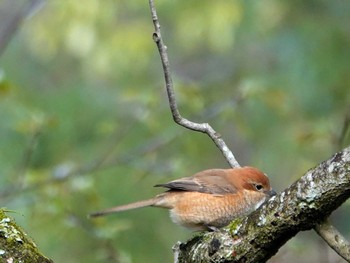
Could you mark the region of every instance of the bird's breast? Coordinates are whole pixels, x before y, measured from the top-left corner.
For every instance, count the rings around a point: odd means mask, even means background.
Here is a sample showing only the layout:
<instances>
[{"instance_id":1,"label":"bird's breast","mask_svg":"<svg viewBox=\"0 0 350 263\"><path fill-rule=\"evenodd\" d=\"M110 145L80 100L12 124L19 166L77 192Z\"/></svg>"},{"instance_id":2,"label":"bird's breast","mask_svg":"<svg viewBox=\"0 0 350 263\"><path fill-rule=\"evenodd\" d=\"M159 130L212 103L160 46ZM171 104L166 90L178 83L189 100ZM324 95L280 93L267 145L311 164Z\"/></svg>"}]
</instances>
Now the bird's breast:
<instances>
[{"instance_id":1,"label":"bird's breast","mask_svg":"<svg viewBox=\"0 0 350 263\"><path fill-rule=\"evenodd\" d=\"M235 218L246 214L255 209L254 205L256 201L251 202L244 193L240 193L220 195L216 195L196 192L169 192L167 198L163 199L168 201L167 206L163 205L163 207L170 208L170 215L173 222L188 228L195 230L201 230L208 229L208 227L214 227L219 228L226 225Z\"/></svg>"}]
</instances>

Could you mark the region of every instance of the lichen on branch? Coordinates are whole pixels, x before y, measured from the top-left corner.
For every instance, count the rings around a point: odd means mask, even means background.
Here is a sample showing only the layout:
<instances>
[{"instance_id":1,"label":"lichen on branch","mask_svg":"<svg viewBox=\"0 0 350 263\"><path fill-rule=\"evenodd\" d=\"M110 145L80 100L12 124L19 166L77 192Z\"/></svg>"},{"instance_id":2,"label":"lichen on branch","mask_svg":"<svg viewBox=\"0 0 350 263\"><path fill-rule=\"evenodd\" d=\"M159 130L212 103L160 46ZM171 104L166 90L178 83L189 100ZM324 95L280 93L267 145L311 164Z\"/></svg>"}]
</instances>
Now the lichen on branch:
<instances>
[{"instance_id":1,"label":"lichen on branch","mask_svg":"<svg viewBox=\"0 0 350 263\"><path fill-rule=\"evenodd\" d=\"M347 147L308 172L289 187L269 200L256 211L249 216L217 232L205 233L177 246L178 262L265 262L276 253L283 244L299 232L312 229L320 222L327 217L345 201L350 197L350 147Z\"/></svg>"}]
</instances>

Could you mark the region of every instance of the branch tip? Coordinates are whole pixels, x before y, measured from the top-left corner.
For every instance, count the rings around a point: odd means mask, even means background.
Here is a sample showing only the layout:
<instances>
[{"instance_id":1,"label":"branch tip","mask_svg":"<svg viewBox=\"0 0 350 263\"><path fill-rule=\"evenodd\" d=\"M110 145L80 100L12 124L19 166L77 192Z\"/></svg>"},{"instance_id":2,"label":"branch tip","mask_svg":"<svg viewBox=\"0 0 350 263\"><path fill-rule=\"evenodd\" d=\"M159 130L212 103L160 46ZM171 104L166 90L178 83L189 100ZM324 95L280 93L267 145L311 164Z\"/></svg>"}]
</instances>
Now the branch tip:
<instances>
[{"instance_id":1,"label":"branch tip","mask_svg":"<svg viewBox=\"0 0 350 263\"><path fill-rule=\"evenodd\" d=\"M155 5L153 0L149 0L149 4L153 23L155 32L153 34L153 39L157 45L158 51L159 52L163 68L163 72L165 81L169 104L173 118L174 122L188 129L199 132L206 133L212 140L219 149L231 167L240 167L232 152L230 151L225 142L221 139L221 135L214 130L209 124L205 123L198 123L190 121L184 118L180 115L176 101L171 74L168 55L167 52L167 48L162 39L160 27L161 27L159 22Z\"/></svg>"}]
</instances>

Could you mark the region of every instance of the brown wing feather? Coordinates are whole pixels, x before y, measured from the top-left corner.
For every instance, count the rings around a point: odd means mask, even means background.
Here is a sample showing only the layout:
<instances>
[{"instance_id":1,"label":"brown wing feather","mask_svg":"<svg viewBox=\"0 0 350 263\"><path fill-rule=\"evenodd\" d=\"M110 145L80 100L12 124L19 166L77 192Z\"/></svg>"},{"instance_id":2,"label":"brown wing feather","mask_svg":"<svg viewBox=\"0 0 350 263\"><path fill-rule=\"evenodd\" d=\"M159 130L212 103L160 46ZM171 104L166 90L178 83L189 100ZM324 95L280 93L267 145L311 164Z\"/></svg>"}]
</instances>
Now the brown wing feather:
<instances>
[{"instance_id":1,"label":"brown wing feather","mask_svg":"<svg viewBox=\"0 0 350 263\"><path fill-rule=\"evenodd\" d=\"M154 185L156 186L154 187L162 187L167 188L171 190L192 191L202 192L202 186L198 183L194 181L192 177L184 177L186 178L181 178L167 183Z\"/></svg>"},{"instance_id":2,"label":"brown wing feather","mask_svg":"<svg viewBox=\"0 0 350 263\"><path fill-rule=\"evenodd\" d=\"M234 193L238 190L234 186L227 181L227 174L225 170L221 169L212 169L210 170L206 170L198 173L190 177L181 178L177 180L172 181L168 183L155 185L157 187L164 187L172 190L189 191L206 193L215 194L223 194Z\"/></svg>"}]
</instances>

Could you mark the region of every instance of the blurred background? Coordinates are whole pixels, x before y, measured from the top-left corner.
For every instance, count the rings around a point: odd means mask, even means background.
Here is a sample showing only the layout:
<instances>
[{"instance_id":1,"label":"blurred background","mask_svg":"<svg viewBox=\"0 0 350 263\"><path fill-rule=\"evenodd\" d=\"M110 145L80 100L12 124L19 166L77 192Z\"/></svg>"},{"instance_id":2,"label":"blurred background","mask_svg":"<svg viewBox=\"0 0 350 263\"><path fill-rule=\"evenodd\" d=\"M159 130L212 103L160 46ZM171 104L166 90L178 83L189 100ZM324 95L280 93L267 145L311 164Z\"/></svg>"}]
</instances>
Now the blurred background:
<instances>
[{"instance_id":1,"label":"blurred background","mask_svg":"<svg viewBox=\"0 0 350 263\"><path fill-rule=\"evenodd\" d=\"M208 136L183 129L172 121L165 91L159 55L152 39L153 27L147 1L129 0L89 0L81 1L59 0L42 1L38 0L0 0L0 172L0 205L15 212L10 213L35 241L42 252L56 262L121 262L173 262L172 245L179 240L185 241L194 234L173 224L165 210L148 208L127 212L113 216L91 220L85 216L95 210L151 197L161 191L152 185L190 175L203 169L229 166ZM156 2L165 42L168 47L176 94L180 110L185 117L198 122L209 122L222 136L241 164L256 166L268 174L276 191L282 191L310 169L349 143L350 137L347 128L350 116L350 1L279 1L275 0L215 1L170 1L160 0ZM343 262L312 230L299 234L285 245L269 262ZM348 201L332 215L331 220L346 237L350 239L349 206Z\"/></svg>"}]
</instances>

